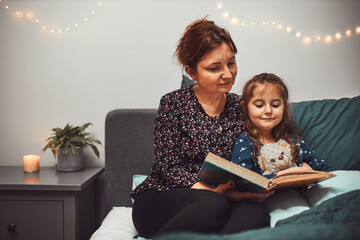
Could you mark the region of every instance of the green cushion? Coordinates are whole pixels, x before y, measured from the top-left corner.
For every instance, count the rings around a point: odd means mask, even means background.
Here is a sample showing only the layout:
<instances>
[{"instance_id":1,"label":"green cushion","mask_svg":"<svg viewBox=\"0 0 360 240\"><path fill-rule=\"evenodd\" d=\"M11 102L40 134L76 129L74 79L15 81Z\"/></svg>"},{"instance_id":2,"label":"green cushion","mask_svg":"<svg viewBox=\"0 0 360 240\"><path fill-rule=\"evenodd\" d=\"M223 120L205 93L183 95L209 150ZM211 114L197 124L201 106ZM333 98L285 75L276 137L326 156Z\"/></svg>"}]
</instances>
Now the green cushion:
<instances>
[{"instance_id":1,"label":"green cushion","mask_svg":"<svg viewBox=\"0 0 360 240\"><path fill-rule=\"evenodd\" d=\"M360 170L360 96L352 98L344 98L337 100L324 100L297 102L293 104L293 114L294 120L299 129L300 134L309 145L314 149L318 156L325 160L332 169L337 170Z\"/></svg>"}]
</instances>

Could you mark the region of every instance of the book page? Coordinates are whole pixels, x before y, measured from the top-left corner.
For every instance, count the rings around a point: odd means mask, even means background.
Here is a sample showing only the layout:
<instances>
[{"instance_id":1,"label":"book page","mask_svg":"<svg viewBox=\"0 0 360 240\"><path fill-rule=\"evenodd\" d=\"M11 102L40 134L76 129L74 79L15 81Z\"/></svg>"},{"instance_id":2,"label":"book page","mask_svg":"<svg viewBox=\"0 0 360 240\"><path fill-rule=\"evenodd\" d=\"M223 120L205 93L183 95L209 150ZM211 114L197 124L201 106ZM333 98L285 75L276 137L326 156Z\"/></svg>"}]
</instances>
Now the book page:
<instances>
[{"instance_id":1,"label":"book page","mask_svg":"<svg viewBox=\"0 0 360 240\"><path fill-rule=\"evenodd\" d=\"M316 184L317 183L326 180L326 179L334 177L335 175L331 173L318 171L311 171L309 172L304 172L290 173L285 175L277 176L271 179L271 182L275 184L274 189L293 188L301 186Z\"/></svg>"}]
</instances>

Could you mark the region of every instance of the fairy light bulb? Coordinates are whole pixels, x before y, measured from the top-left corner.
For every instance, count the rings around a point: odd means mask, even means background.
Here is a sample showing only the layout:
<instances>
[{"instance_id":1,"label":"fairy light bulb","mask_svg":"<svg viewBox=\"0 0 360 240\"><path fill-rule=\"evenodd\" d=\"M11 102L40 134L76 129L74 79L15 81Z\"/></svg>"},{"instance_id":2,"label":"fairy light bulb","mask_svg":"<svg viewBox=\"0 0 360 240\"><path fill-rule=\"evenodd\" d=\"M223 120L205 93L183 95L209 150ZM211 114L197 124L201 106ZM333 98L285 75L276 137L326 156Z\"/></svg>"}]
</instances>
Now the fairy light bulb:
<instances>
[{"instance_id":1,"label":"fairy light bulb","mask_svg":"<svg viewBox=\"0 0 360 240\"><path fill-rule=\"evenodd\" d=\"M355 30L357 34L360 34L360 26L356 27L356 30Z\"/></svg>"},{"instance_id":2,"label":"fairy light bulb","mask_svg":"<svg viewBox=\"0 0 360 240\"><path fill-rule=\"evenodd\" d=\"M325 38L325 42L330 43L332 41L332 37L330 36L326 36Z\"/></svg>"},{"instance_id":3,"label":"fairy light bulb","mask_svg":"<svg viewBox=\"0 0 360 240\"><path fill-rule=\"evenodd\" d=\"M305 36L304 41L306 44L310 44L311 42L311 38L310 37L306 37Z\"/></svg>"},{"instance_id":4,"label":"fairy light bulb","mask_svg":"<svg viewBox=\"0 0 360 240\"><path fill-rule=\"evenodd\" d=\"M342 36L339 32L335 34L335 38L337 39L341 39Z\"/></svg>"},{"instance_id":5,"label":"fairy light bulb","mask_svg":"<svg viewBox=\"0 0 360 240\"><path fill-rule=\"evenodd\" d=\"M292 31L291 27L287 27L286 30L287 32L291 32Z\"/></svg>"},{"instance_id":6,"label":"fairy light bulb","mask_svg":"<svg viewBox=\"0 0 360 240\"><path fill-rule=\"evenodd\" d=\"M232 18L231 21L234 25L235 24L239 21L235 18Z\"/></svg>"},{"instance_id":7,"label":"fairy light bulb","mask_svg":"<svg viewBox=\"0 0 360 240\"><path fill-rule=\"evenodd\" d=\"M251 26L255 26L255 22L251 22Z\"/></svg>"},{"instance_id":8,"label":"fairy light bulb","mask_svg":"<svg viewBox=\"0 0 360 240\"><path fill-rule=\"evenodd\" d=\"M298 31L296 34L296 38L297 36L299 38L301 35L300 31L299 33Z\"/></svg>"},{"instance_id":9,"label":"fairy light bulb","mask_svg":"<svg viewBox=\"0 0 360 240\"><path fill-rule=\"evenodd\" d=\"M222 9L223 8L223 4L222 3L218 3L217 6L218 9Z\"/></svg>"},{"instance_id":10,"label":"fairy light bulb","mask_svg":"<svg viewBox=\"0 0 360 240\"><path fill-rule=\"evenodd\" d=\"M345 34L347 36L351 36L352 32L351 30L347 30Z\"/></svg>"},{"instance_id":11,"label":"fairy light bulb","mask_svg":"<svg viewBox=\"0 0 360 240\"><path fill-rule=\"evenodd\" d=\"M228 18L229 16L229 12L223 12L222 16L225 18Z\"/></svg>"}]
</instances>

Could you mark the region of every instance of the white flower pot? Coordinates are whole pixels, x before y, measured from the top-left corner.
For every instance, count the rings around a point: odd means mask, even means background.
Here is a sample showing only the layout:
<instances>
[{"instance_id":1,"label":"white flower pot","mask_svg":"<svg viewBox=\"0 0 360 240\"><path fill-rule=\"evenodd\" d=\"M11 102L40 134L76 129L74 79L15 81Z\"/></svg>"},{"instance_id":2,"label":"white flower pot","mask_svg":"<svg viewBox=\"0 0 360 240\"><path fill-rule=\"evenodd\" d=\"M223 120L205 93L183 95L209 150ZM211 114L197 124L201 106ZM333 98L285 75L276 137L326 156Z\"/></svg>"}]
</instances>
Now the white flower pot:
<instances>
[{"instance_id":1,"label":"white flower pot","mask_svg":"<svg viewBox=\"0 0 360 240\"><path fill-rule=\"evenodd\" d=\"M84 168L85 165L83 157L83 147L76 147L75 155L70 149L69 153L65 154L64 155L63 150L64 149L60 148L56 155L57 157L57 162L56 169L59 171L78 171Z\"/></svg>"}]
</instances>

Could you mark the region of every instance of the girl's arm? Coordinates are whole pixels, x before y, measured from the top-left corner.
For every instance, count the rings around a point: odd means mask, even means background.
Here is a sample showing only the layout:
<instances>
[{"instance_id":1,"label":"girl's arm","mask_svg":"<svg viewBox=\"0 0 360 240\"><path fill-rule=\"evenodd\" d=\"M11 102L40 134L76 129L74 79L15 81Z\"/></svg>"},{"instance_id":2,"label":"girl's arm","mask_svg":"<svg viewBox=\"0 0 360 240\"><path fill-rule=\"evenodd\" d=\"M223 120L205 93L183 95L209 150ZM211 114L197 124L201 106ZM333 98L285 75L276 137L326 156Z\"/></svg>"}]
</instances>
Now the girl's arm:
<instances>
[{"instance_id":1,"label":"girl's arm","mask_svg":"<svg viewBox=\"0 0 360 240\"><path fill-rule=\"evenodd\" d=\"M319 171L332 171L330 167L326 164L326 162L316 155L315 151L310 148L311 147L307 145L304 140L300 139L299 160L299 167L291 168L277 172L277 176L283 175L288 173L303 172L314 171L312 170ZM294 144L296 144L296 141L293 141Z\"/></svg>"},{"instance_id":2,"label":"girl's arm","mask_svg":"<svg viewBox=\"0 0 360 240\"><path fill-rule=\"evenodd\" d=\"M313 171L313 170L308 164L304 162L301 166L297 167L294 167L290 168L280 171L275 175L278 176L284 175L290 173L295 173L306 172Z\"/></svg>"},{"instance_id":3,"label":"girl's arm","mask_svg":"<svg viewBox=\"0 0 360 240\"><path fill-rule=\"evenodd\" d=\"M251 139L247 134L243 133L239 135L234 144L233 150L231 158L231 162L251 170L254 170L254 155L253 157L255 147Z\"/></svg>"},{"instance_id":4,"label":"girl's arm","mask_svg":"<svg viewBox=\"0 0 360 240\"><path fill-rule=\"evenodd\" d=\"M301 139L300 142L299 159L303 165L305 163L314 170L319 171L324 171L328 172L333 170L328 166L324 160L319 157L311 147L306 144L304 140Z\"/></svg>"}]
</instances>

